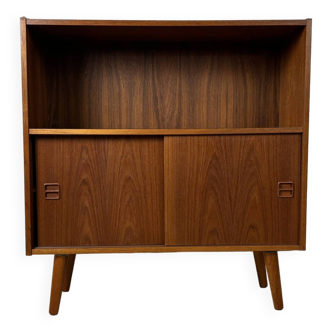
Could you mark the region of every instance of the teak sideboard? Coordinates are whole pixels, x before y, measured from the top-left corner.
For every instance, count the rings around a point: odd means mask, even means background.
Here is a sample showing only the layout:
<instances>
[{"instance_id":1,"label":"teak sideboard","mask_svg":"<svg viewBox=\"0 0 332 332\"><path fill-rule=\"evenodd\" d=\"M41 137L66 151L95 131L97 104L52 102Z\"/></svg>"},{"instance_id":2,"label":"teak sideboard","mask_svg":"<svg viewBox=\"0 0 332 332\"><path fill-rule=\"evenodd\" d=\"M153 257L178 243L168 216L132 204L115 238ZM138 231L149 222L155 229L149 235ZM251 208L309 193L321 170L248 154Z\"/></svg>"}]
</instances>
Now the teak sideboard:
<instances>
[{"instance_id":1,"label":"teak sideboard","mask_svg":"<svg viewBox=\"0 0 332 332\"><path fill-rule=\"evenodd\" d=\"M76 254L103 253L221 251L253 251L260 287L267 287L267 271L275 309L282 310L283 304L277 251L306 250L306 209L311 33L311 20L265 21L104 21L82 20L38 20L21 18L21 35L26 227L26 255L54 254L54 264L49 314L58 314L62 291L69 290Z\"/></svg>"}]
</instances>

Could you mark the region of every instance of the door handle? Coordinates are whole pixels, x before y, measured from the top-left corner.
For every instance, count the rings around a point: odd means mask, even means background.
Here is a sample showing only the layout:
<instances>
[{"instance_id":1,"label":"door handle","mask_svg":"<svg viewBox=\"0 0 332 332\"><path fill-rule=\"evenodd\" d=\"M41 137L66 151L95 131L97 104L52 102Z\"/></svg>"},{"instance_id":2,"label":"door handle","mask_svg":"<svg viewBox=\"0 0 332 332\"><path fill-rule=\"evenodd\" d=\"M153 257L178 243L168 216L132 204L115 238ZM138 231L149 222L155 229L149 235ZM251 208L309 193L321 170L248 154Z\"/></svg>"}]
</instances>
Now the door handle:
<instances>
[{"instance_id":1,"label":"door handle","mask_svg":"<svg viewBox=\"0 0 332 332\"><path fill-rule=\"evenodd\" d=\"M45 183L44 186L44 195L45 199L50 200L56 200L60 199L60 185L57 183Z\"/></svg>"},{"instance_id":2,"label":"door handle","mask_svg":"<svg viewBox=\"0 0 332 332\"><path fill-rule=\"evenodd\" d=\"M290 198L294 196L294 183L292 182L278 182L278 197L283 198Z\"/></svg>"}]
</instances>

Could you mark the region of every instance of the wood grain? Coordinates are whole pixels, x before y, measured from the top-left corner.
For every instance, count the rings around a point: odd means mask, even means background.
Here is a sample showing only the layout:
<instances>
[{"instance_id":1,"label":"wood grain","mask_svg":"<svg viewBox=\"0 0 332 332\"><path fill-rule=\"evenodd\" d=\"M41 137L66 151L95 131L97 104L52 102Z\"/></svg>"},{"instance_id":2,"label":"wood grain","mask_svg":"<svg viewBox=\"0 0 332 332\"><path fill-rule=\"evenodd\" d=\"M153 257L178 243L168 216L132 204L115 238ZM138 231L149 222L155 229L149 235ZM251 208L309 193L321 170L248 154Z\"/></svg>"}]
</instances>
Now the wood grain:
<instances>
[{"instance_id":1,"label":"wood grain","mask_svg":"<svg viewBox=\"0 0 332 332\"><path fill-rule=\"evenodd\" d=\"M308 154L309 132L309 117L310 95L310 74L311 52L311 45L312 23L311 18L307 23L305 39L305 55L304 62L305 60L304 71L304 111L303 120L304 132L302 136L302 149L301 172L301 213L300 236L300 242L301 250L306 250L306 231L307 197L307 184L308 162Z\"/></svg>"},{"instance_id":2,"label":"wood grain","mask_svg":"<svg viewBox=\"0 0 332 332\"><path fill-rule=\"evenodd\" d=\"M258 245L299 244L300 172L301 134L280 135L193 136L171 136L165 137L165 202L166 244L171 245ZM277 185L279 181L293 181L295 189L293 198L277 198Z\"/></svg>"},{"instance_id":3,"label":"wood grain","mask_svg":"<svg viewBox=\"0 0 332 332\"><path fill-rule=\"evenodd\" d=\"M68 256L66 255L55 255L54 257L54 261L52 281L50 301L49 312L52 315L57 315L59 310L60 303L62 294L62 290L65 273Z\"/></svg>"},{"instance_id":4,"label":"wood grain","mask_svg":"<svg viewBox=\"0 0 332 332\"><path fill-rule=\"evenodd\" d=\"M44 123L47 123L48 112L44 111L49 107L48 102L49 104L48 94L50 93L47 89L47 70L46 72L47 61L45 53L43 50L45 46L43 38L36 36L27 28L27 55L28 77L28 102L30 111L28 115L29 119L29 128L43 126Z\"/></svg>"},{"instance_id":5,"label":"wood grain","mask_svg":"<svg viewBox=\"0 0 332 332\"><path fill-rule=\"evenodd\" d=\"M260 287L262 288L266 288L267 286L267 281L266 270L265 265L264 256L263 252L253 252L254 256L255 264L258 278Z\"/></svg>"},{"instance_id":6,"label":"wood grain","mask_svg":"<svg viewBox=\"0 0 332 332\"><path fill-rule=\"evenodd\" d=\"M295 133L302 133L304 128L298 127L279 127L277 128L233 128L211 129L29 129L29 135L163 135L161 136L170 135L228 135L235 134L233 135L242 134L272 134Z\"/></svg>"},{"instance_id":7,"label":"wood grain","mask_svg":"<svg viewBox=\"0 0 332 332\"><path fill-rule=\"evenodd\" d=\"M298 245L262 245L250 246L246 245L238 246L183 246L158 245L147 245L143 246L103 246L95 247L97 246L61 247L37 247L33 249L33 254L41 255L50 254L54 255L55 254L91 254L114 253L152 253L175 252L222 252L259 251L286 251L299 250L300 246Z\"/></svg>"},{"instance_id":8,"label":"wood grain","mask_svg":"<svg viewBox=\"0 0 332 332\"><path fill-rule=\"evenodd\" d=\"M267 287L265 264L267 270L275 309L282 310L283 303L277 251L304 250L306 243L306 211L311 34L311 20L249 21L150 21L34 20L21 18L22 82L26 226L26 254L55 254L49 314L58 314L62 291L69 291L76 254L103 253L225 251L253 251L260 287ZM59 183L55 187L60 188L59 199L49 200L44 195L44 183ZM278 196L278 182L292 182L294 196L287 198Z\"/></svg>"},{"instance_id":9,"label":"wood grain","mask_svg":"<svg viewBox=\"0 0 332 332\"><path fill-rule=\"evenodd\" d=\"M76 257L75 253L70 255L68 255L65 273L63 282L62 291L65 292L69 292L71 283L74 266Z\"/></svg>"},{"instance_id":10,"label":"wood grain","mask_svg":"<svg viewBox=\"0 0 332 332\"><path fill-rule=\"evenodd\" d=\"M264 258L268 275L274 306L275 310L282 310L283 308L283 303L282 292L280 275L278 259L278 255L277 252L264 252Z\"/></svg>"},{"instance_id":11,"label":"wood grain","mask_svg":"<svg viewBox=\"0 0 332 332\"><path fill-rule=\"evenodd\" d=\"M34 246L34 211L33 206L34 202L33 187L33 168L32 145L32 139L29 135L29 111L28 88L28 76L27 45L26 19L21 17L20 23L21 45L21 57L22 79L22 97L23 119L23 133L24 155L24 175L25 197L25 221L26 243L26 255L32 255L32 249ZM31 74L29 69L29 75Z\"/></svg>"},{"instance_id":12,"label":"wood grain","mask_svg":"<svg viewBox=\"0 0 332 332\"><path fill-rule=\"evenodd\" d=\"M151 137L147 138L141 137L122 138L88 137L71 138L65 137L37 137L36 142L36 163L38 238L38 246L130 245L155 244L164 244L164 208L163 199L164 195L163 176L163 138ZM60 200L44 200L44 183L60 183Z\"/></svg>"},{"instance_id":13,"label":"wood grain","mask_svg":"<svg viewBox=\"0 0 332 332\"><path fill-rule=\"evenodd\" d=\"M305 72L304 69L305 63L304 59L305 51L305 40L306 30L304 27L300 33L295 35L285 46L281 51L280 64L280 103L279 122L280 126L303 126L304 108L304 95L305 91L304 86L304 76Z\"/></svg>"},{"instance_id":14,"label":"wood grain","mask_svg":"<svg viewBox=\"0 0 332 332\"><path fill-rule=\"evenodd\" d=\"M41 50L45 65L46 78L43 82L47 92L45 93L36 85L32 87L36 95L48 96L46 110L42 102L36 104L36 113L47 112L47 118L41 117L32 124L32 128L105 129L183 129L242 128L254 128L279 127L279 75L280 52L276 43L270 42L217 43L213 42L163 42L159 41L143 42L115 42L76 40L46 40Z\"/></svg>"}]
</instances>

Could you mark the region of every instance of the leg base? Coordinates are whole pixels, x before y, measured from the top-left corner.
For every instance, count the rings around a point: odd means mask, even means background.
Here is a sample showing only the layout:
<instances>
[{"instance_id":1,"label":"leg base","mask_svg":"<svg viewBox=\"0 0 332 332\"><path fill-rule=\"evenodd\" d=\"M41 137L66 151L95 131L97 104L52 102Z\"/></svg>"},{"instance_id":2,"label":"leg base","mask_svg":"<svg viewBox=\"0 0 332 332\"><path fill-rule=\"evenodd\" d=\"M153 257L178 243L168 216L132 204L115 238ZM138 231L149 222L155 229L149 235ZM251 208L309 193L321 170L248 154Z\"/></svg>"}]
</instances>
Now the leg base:
<instances>
[{"instance_id":1,"label":"leg base","mask_svg":"<svg viewBox=\"0 0 332 332\"><path fill-rule=\"evenodd\" d=\"M52 279L51 295L50 300L49 313L52 315L57 315L59 311L59 309L61 298L63 285L67 263L68 256L66 255L55 255L54 258L53 274Z\"/></svg>"},{"instance_id":2,"label":"leg base","mask_svg":"<svg viewBox=\"0 0 332 332\"><path fill-rule=\"evenodd\" d=\"M75 254L71 255L68 255L65 274L64 279L62 290L64 292L68 292L70 289L71 282L74 265L76 256Z\"/></svg>"},{"instance_id":3,"label":"leg base","mask_svg":"<svg viewBox=\"0 0 332 332\"><path fill-rule=\"evenodd\" d=\"M264 252L264 258L267 270L272 296L275 310L282 310L283 308L282 288L281 287L280 273L279 269L278 256L277 252Z\"/></svg>"},{"instance_id":4,"label":"leg base","mask_svg":"<svg viewBox=\"0 0 332 332\"><path fill-rule=\"evenodd\" d=\"M266 288L268 284L267 283L266 269L265 266L264 256L263 252L253 252L254 256L257 273L258 278L260 287L262 288Z\"/></svg>"}]
</instances>

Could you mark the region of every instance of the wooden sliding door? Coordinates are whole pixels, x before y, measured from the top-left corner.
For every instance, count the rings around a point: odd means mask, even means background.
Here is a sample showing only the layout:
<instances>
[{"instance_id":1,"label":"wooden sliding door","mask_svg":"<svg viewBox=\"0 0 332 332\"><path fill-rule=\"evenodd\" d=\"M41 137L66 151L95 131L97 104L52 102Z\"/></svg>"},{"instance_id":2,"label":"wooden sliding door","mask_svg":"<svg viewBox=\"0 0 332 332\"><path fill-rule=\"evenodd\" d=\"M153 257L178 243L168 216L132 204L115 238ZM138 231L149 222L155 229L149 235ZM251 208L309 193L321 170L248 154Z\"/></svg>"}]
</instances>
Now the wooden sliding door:
<instances>
[{"instance_id":1,"label":"wooden sliding door","mask_svg":"<svg viewBox=\"0 0 332 332\"><path fill-rule=\"evenodd\" d=\"M283 134L281 135L244 135L204 136L173 136L165 137L165 207L166 229L166 245L230 245L299 244L300 200L300 172L301 134Z\"/></svg>"},{"instance_id":2,"label":"wooden sliding door","mask_svg":"<svg viewBox=\"0 0 332 332\"><path fill-rule=\"evenodd\" d=\"M164 154L163 137L72 137L36 137L36 183L37 205L37 239L39 247L53 246L114 245L135 245L164 244Z\"/></svg>"},{"instance_id":3,"label":"wooden sliding door","mask_svg":"<svg viewBox=\"0 0 332 332\"><path fill-rule=\"evenodd\" d=\"M300 168L301 134L262 134L258 135L226 135L119 137L38 137L35 144L36 162L37 228L38 247L58 246L151 245L263 245L299 244L300 203Z\"/></svg>"}]
</instances>

